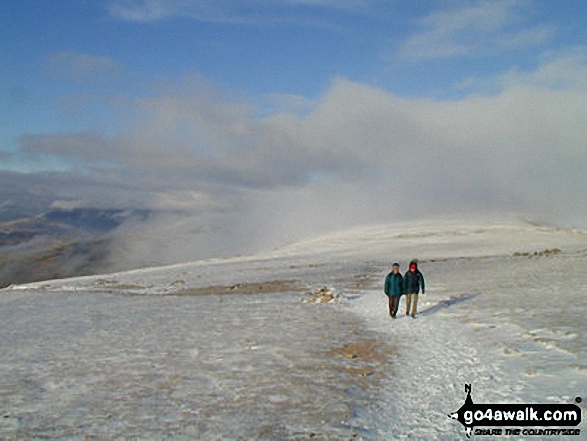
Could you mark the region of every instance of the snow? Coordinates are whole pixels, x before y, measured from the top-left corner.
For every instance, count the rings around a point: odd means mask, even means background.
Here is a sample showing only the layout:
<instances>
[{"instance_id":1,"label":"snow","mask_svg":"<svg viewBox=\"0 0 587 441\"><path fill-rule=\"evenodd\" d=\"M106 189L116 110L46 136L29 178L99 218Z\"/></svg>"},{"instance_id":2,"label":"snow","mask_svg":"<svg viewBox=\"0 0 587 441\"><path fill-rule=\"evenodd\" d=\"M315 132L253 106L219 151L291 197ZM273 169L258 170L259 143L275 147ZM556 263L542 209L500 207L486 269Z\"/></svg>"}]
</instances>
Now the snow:
<instances>
[{"instance_id":1,"label":"snow","mask_svg":"<svg viewBox=\"0 0 587 441\"><path fill-rule=\"evenodd\" d=\"M236 439L278 438L459 439L463 437L463 427L446 416L464 403L464 383L472 384L474 402L571 402L584 394L587 383L587 234L580 230L544 227L515 221L500 222L445 220L359 228L283 247L264 254L212 260L98 276L43 282L0 290L0 437L118 437ZM419 314L415 320L402 314L406 304L401 300L399 318L392 321L387 312L387 299L382 293L383 280L393 260L405 265L418 257L428 290L419 298ZM305 303L309 293L330 293L338 301L326 304ZM245 286L260 294L235 294ZM357 353L344 353L352 343ZM216 294L195 296L208 289ZM359 347L375 349L358 354Z\"/></svg>"}]
</instances>

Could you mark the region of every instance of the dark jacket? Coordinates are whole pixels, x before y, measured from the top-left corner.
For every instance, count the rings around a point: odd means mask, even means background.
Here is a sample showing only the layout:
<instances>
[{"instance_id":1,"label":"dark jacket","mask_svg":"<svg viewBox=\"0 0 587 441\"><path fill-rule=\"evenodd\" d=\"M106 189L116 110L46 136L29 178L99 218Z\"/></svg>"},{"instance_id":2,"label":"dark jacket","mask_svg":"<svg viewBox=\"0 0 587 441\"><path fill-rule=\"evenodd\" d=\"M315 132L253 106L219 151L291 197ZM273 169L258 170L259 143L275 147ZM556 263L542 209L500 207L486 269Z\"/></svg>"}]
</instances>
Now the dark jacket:
<instances>
[{"instance_id":1,"label":"dark jacket","mask_svg":"<svg viewBox=\"0 0 587 441\"><path fill-rule=\"evenodd\" d=\"M396 273L390 272L386 278L384 290L386 295L391 296L400 296L404 293L403 288L404 284L402 275L400 273Z\"/></svg>"},{"instance_id":2,"label":"dark jacket","mask_svg":"<svg viewBox=\"0 0 587 441\"><path fill-rule=\"evenodd\" d=\"M405 273L404 278L403 288L405 294L419 294L421 288L423 295L425 292L425 283L424 278L421 272L417 269L414 271L409 270Z\"/></svg>"}]
</instances>

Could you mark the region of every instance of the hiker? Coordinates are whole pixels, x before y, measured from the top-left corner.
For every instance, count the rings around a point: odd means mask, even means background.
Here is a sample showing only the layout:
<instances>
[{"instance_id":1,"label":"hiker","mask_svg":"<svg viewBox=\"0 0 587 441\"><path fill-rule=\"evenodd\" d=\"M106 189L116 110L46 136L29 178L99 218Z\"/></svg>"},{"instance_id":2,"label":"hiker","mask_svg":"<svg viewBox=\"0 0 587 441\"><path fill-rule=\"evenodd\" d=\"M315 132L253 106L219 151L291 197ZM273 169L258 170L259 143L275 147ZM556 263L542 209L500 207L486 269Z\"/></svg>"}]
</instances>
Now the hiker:
<instances>
[{"instance_id":1,"label":"hiker","mask_svg":"<svg viewBox=\"0 0 587 441\"><path fill-rule=\"evenodd\" d=\"M404 284L402 275L399 271L399 263L393 263L391 272L387 276L385 282L384 290L389 299L389 313L392 318L396 318L400 298L403 293L403 288Z\"/></svg>"},{"instance_id":2,"label":"hiker","mask_svg":"<svg viewBox=\"0 0 587 441\"><path fill-rule=\"evenodd\" d=\"M418 297L421 288L422 294L425 294L425 284L423 275L418 269L417 260L410 261L409 270L404 274L403 291L406 296L406 315L410 315L410 306L412 306L411 313L412 317L415 318L417 309Z\"/></svg>"}]
</instances>

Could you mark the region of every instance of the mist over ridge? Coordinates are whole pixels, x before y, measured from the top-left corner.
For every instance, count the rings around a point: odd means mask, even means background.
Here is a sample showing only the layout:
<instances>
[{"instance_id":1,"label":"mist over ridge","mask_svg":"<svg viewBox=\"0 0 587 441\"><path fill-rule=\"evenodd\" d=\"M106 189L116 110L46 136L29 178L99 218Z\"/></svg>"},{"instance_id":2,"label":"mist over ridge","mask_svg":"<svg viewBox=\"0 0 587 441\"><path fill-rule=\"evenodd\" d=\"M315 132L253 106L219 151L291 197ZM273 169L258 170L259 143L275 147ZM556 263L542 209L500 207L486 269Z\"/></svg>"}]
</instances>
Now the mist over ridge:
<instances>
[{"instance_id":1,"label":"mist over ridge","mask_svg":"<svg viewBox=\"0 0 587 441\"><path fill-rule=\"evenodd\" d=\"M71 246L75 249L100 249L100 268L120 269L255 252L355 226L439 217L484 216L495 218L511 213L550 225L587 227L587 157L587 48L583 45L585 28L575 12L578 3L479 1L405 6L376 0L339 2L322 1L254 2L245 7L231 0L213 5L203 0L108 1L48 8L43 16L46 33L36 40L40 28L30 14L10 2L4 19L9 62L0 96L0 182L0 233L19 240L1 249L7 261L27 259L19 253ZM34 241L26 244L34 218L54 212L147 213L143 216L126 216L106 231L95 231L89 218L77 229L35 228ZM35 42L24 50L16 41ZM65 9L73 19L63 21Z\"/></svg>"},{"instance_id":2,"label":"mist over ridge","mask_svg":"<svg viewBox=\"0 0 587 441\"><path fill-rule=\"evenodd\" d=\"M58 172L9 173L19 193L8 195L14 200L33 198L44 200L48 209L97 208L154 212L148 218L127 220L110 235L110 261L113 269L183 261L255 251L349 227L445 215L456 216L471 213L496 217L501 213L518 213L538 221L558 225L585 226L586 207L578 202L579 194L587 194L585 142L587 138L586 89L573 84L565 88L542 87L525 78L496 95L472 96L455 102L401 98L374 87L338 78L306 114L280 113L257 118L250 103L232 101L218 92L209 81L193 77L176 90L131 103L137 114L135 123L112 136L96 133L31 134L21 139L21 153L29 156L52 155L72 164L70 170ZM586 69L577 65L577 74L584 74ZM10 210L8 199L3 210Z\"/></svg>"}]
</instances>

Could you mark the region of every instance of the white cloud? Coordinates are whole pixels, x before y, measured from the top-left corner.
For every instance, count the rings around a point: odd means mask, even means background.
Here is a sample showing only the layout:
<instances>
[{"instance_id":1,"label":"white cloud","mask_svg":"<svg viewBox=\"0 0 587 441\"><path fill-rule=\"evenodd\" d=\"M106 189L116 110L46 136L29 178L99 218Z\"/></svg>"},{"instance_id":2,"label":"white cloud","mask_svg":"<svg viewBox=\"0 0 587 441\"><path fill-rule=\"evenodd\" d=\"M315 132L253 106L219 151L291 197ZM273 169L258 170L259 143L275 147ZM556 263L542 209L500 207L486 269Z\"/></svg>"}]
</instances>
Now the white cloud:
<instances>
[{"instance_id":1,"label":"white cloud","mask_svg":"<svg viewBox=\"0 0 587 441\"><path fill-rule=\"evenodd\" d=\"M164 18L174 14L178 6L177 2L162 0L128 1L123 0L119 1L114 1L109 3L108 8L109 13L113 16L120 19L129 21L146 22L152 21Z\"/></svg>"},{"instance_id":2,"label":"white cloud","mask_svg":"<svg viewBox=\"0 0 587 441\"><path fill-rule=\"evenodd\" d=\"M49 57L45 65L45 70L48 74L53 75L62 79L89 81L95 81L100 79L105 80L110 79L114 76L124 74L126 70L121 64L105 56L82 53L70 51L62 51L53 54Z\"/></svg>"},{"instance_id":3,"label":"white cloud","mask_svg":"<svg viewBox=\"0 0 587 441\"><path fill-rule=\"evenodd\" d=\"M299 115L306 114L312 110L316 104L314 100L311 100L301 95L293 94L269 94L264 96L263 105L270 109L272 113L280 114L285 113Z\"/></svg>"},{"instance_id":4,"label":"white cloud","mask_svg":"<svg viewBox=\"0 0 587 441\"><path fill-rule=\"evenodd\" d=\"M374 4L374 0L266 0L262 3L271 4L287 4L305 6L312 6L331 9L344 9L360 11L367 9Z\"/></svg>"},{"instance_id":5,"label":"white cloud","mask_svg":"<svg viewBox=\"0 0 587 441\"><path fill-rule=\"evenodd\" d=\"M553 33L552 27L540 24L529 24L523 13L533 4L528 1L504 0L482 0L466 4L462 6L450 9L437 10L418 20L419 31L408 38L397 54L403 59L422 59L445 58L459 56L476 56L528 47L541 43L549 39Z\"/></svg>"},{"instance_id":6,"label":"white cloud","mask_svg":"<svg viewBox=\"0 0 587 441\"><path fill-rule=\"evenodd\" d=\"M123 20L141 22L149 22L172 17L185 17L201 21L218 22L251 23L280 21L291 17L287 11L312 8L346 10L357 12L365 12L374 0L253 0L245 2L234 0L111 0L107 7L109 12L113 17Z\"/></svg>"},{"instance_id":7,"label":"white cloud","mask_svg":"<svg viewBox=\"0 0 587 441\"><path fill-rule=\"evenodd\" d=\"M542 62L536 70L523 71L518 68L514 68L507 72L488 77L470 77L455 86L456 90L474 91L478 94L483 93L503 93L505 89L528 88L555 90L564 90L583 91L587 90L587 78L584 74L587 63L587 47L575 47L564 51L552 52L547 52L540 57Z\"/></svg>"}]
</instances>

